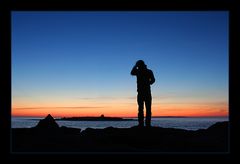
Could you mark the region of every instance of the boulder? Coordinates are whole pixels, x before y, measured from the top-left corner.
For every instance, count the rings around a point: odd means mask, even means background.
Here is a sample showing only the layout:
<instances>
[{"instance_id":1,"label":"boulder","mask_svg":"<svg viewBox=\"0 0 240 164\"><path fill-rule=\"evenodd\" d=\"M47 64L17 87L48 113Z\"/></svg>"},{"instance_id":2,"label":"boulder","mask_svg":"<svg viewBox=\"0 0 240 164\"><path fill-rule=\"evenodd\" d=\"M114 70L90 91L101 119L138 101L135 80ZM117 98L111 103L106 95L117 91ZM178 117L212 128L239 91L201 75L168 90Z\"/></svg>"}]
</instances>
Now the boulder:
<instances>
[{"instance_id":1,"label":"boulder","mask_svg":"<svg viewBox=\"0 0 240 164\"><path fill-rule=\"evenodd\" d=\"M40 120L38 124L37 124L35 128L40 129L50 129L48 130L53 129L58 129L59 127L59 126L56 122L54 118L49 114L48 113L47 117L43 118L45 119Z\"/></svg>"}]
</instances>

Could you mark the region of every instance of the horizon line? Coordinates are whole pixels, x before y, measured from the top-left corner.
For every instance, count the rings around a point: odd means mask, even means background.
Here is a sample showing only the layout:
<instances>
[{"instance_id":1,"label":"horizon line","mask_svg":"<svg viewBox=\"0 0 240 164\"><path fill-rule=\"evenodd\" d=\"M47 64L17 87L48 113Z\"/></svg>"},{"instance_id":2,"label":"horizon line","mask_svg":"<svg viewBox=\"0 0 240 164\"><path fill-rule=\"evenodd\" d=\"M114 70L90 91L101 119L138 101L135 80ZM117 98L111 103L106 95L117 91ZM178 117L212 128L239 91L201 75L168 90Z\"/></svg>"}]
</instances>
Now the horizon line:
<instances>
[{"instance_id":1,"label":"horizon line","mask_svg":"<svg viewBox=\"0 0 240 164\"><path fill-rule=\"evenodd\" d=\"M219 116L220 115L212 116L171 116L168 115L164 116L152 116L152 118L214 118L225 117L229 117L229 115L225 115ZM88 115L84 116L57 116L53 118L65 118L78 117L82 118L80 117L101 117L101 115L99 116L93 116ZM136 116L105 116L104 114L104 117L114 117L129 118L139 118ZM30 117L28 118L33 117L45 117L48 115L44 116L16 116L12 115L11 118L14 117Z\"/></svg>"}]
</instances>

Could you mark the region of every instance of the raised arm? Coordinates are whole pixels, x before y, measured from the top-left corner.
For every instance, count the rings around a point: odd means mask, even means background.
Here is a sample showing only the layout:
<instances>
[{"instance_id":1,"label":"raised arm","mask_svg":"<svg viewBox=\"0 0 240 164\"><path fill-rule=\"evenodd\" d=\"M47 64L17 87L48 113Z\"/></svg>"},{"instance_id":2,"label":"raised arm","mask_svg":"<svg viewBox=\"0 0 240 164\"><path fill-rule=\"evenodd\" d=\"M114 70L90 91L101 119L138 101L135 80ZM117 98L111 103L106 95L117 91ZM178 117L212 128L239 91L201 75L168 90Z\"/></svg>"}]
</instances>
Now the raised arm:
<instances>
[{"instance_id":1,"label":"raised arm","mask_svg":"<svg viewBox=\"0 0 240 164\"><path fill-rule=\"evenodd\" d=\"M131 73L131 75L137 75L137 66L136 65L132 68Z\"/></svg>"}]
</instances>

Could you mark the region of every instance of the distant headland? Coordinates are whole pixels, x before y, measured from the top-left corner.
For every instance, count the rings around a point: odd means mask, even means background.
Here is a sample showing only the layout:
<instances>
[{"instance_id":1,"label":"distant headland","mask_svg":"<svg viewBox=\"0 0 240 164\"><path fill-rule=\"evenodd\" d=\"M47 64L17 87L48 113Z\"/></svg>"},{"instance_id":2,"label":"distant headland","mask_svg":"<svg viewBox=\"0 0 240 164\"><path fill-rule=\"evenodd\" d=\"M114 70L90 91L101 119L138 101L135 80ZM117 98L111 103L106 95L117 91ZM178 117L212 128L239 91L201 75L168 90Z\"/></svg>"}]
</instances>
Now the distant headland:
<instances>
[{"instance_id":1,"label":"distant headland","mask_svg":"<svg viewBox=\"0 0 240 164\"><path fill-rule=\"evenodd\" d=\"M97 117L63 117L55 120L62 121L134 121L135 119L128 118L114 117L106 117L102 114L101 116Z\"/></svg>"}]
</instances>

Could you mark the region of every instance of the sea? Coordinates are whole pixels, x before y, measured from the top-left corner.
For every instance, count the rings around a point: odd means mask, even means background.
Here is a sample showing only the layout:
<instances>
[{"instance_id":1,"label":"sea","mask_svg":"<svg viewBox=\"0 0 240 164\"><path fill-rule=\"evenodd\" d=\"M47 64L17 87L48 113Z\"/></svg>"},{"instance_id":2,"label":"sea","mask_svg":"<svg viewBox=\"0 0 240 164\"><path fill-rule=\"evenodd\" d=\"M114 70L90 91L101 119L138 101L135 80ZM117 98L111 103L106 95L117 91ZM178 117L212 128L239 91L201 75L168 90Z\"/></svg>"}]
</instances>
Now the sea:
<instances>
[{"instance_id":1,"label":"sea","mask_svg":"<svg viewBox=\"0 0 240 164\"><path fill-rule=\"evenodd\" d=\"M229 121L229 117L173 117L175 118L171 117L164 118L160 117L161 118L152 118L151 125L154 126L166 128L176 128L180 129L191 130L206 129L217 122L228 121ZM129 128L135 126L139 125L138 124L137 118L131 118L134 120L128 121L70 121L56 120L59 126L63 126L75 128L81 128L79 129L84 130L87 128L93 128L102 129L107 127L124 128ZM36 117L12 117L11 122L11 127L14 128L30 128L36 126L41 119L43 119L44 118Z\"/></svg>"}]
</instances>

